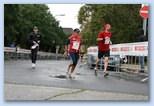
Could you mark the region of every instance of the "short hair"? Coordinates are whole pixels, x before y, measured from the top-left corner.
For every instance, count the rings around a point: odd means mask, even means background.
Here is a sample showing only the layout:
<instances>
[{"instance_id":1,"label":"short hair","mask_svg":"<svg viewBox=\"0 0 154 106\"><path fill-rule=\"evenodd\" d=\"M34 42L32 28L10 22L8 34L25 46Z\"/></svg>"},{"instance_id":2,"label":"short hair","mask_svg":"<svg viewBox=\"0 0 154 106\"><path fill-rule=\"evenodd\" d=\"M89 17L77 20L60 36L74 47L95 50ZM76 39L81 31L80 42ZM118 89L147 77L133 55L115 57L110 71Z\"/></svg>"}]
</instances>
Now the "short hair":
<instances>
[{"instance_id":1,"label":"short hair","mask_svg":"<svg viewBox=\"0 0 154 106\"><path fill-rule=\"evenodd\" d=\"M38 29L38 27L36 26L34 26L33 29Z\"/></svg>"},{"instance_id":2,"label":"short hair","mask_svg":"<svg viewBox=\"0 0 154 106\"><path fill-rule=\"evenodd\" d=\"M80 33L80 30L77 28L72 31L79 33Z\"/></svg>"}]
</instances>

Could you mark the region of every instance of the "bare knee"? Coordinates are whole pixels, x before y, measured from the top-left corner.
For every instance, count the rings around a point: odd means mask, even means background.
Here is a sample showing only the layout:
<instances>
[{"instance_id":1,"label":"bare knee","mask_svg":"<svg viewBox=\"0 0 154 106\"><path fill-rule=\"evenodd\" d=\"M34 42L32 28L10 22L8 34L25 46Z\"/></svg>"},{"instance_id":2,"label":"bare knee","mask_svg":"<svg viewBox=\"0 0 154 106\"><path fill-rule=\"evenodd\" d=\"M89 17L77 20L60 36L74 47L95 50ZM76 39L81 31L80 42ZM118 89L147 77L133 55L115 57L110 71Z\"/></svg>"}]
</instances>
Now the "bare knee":
<instances>
[{"instance_id":1,"label":"bare knee","mask_svg":"<svg viewBox=\"0 0 154 106\"><path fill-rule=\"evenodd\" d=\"M98 57L96 60L96 62L97 64L100 60Z\"/></svg>"},{"instance_id":2,"label":"bare knee","mask_svg":"<svg viewBox=\"0 0 154 106\"><path fill-rule=\"evenodd\" d=\"M105 57L104 60L105 63L108 63L109 61L108 57Z\"/></svg>"}]
</instances>

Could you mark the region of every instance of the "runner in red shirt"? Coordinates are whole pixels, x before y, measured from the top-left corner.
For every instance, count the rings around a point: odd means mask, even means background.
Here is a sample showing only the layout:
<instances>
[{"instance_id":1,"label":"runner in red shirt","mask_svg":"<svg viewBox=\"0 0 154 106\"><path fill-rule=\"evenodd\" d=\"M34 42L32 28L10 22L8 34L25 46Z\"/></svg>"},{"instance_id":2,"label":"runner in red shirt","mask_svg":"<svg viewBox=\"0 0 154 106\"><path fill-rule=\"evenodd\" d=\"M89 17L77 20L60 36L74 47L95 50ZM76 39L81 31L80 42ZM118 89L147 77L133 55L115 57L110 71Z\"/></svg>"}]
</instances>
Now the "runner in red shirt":
<instances>
[{"instance_id":1,"label":"runner in red shirt","mask_svg":"<svg viewBox=\"0 0 154 106\"><path fill-rule=\"evenodd\" d=\"M97 74L98 68L98 64L101 58L104 57L104 76L107 76L108 75L108 71L107 70L110 53L110 48L109 47L111 43L110 37L111 39L111 32L109 30L111 29L111 25L110 24L106 24L103 29L103 31L101 31L98 35L97 39L98 43L98 57L96 61L95 74L96 76Z\"/></svg>"},{"instance_id":2,"label":"runner in red shirt","mask_svg":"<svg viewBox=\"0 0 154 106\"><path fill-rule=\"evenodd\" d=\"M79 34L80 32L80 30L76 28L76 30L75 28L72 34L68 39L67 45L65 47L65 54L68 54L68 52L71 59L73 61L69 64L67 73L69 76L69 78L72 78L72 75L74 71L76 66L79 59L79 55L81 43L81 38ZM71 67L71 71L70 69Z\"/></svg>"}]
</instances>

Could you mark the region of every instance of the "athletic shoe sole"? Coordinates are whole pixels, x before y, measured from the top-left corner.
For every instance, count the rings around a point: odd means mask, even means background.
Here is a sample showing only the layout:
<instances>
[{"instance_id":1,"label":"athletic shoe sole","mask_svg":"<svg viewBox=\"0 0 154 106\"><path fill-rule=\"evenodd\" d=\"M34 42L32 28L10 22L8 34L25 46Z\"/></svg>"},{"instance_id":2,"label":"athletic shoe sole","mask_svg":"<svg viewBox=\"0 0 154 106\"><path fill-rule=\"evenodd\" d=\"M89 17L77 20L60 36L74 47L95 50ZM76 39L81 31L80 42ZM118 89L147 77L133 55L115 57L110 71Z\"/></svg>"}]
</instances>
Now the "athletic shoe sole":
<instances>
[{"instance_id":1,"label":"athletic shoe sole","mask_svg":"<svg viewBox=\"0 0 154 106\"><path fill-rule=\"evenodd\" d=\"M95 77L96 76L99 74L97 72L99 71L96 69L94 69L95 73Z\"/></svg>"},{"instance_id":2,"label":"athletic shoe sole","mask_svg":"<svg viewBox=\"0 0 154 106\"><path fill-rule=\"evenodd\" d=\"M104 73L104 77L107 77L109 74L110 73Z\"/></svg>"},{"instance_id":3,"label":"athletic shoe sole","mask_svg":"<svg viewBox=\"0 0 154 106\"><path fill-rule=\"evenodd\" d=\"M75 79L75 77L69 76L69 79Z\"/></svg>"}]
</instances>

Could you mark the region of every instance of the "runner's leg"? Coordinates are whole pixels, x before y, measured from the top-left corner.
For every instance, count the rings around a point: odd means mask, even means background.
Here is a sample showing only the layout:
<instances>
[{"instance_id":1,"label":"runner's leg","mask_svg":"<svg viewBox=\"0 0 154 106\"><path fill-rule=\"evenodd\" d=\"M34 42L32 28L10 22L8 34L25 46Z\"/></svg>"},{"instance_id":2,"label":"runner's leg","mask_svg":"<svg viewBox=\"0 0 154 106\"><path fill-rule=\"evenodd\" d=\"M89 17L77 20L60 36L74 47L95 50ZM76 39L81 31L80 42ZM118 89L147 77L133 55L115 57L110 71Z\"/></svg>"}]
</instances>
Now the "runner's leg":
<instances>
[{"instance_id":1,"label":"runner's leg","mask_svg":"<svg viewBox=\"0 0 154 106\"><path fill-rule=\"evenodd\" d=\"M74 58L74 53L70 53L70 58L72 62L71 63L70 65L69 63L68 70L68 74L71 79L71 77L72 71L74 67L73 62L74 64L74 60L75 56ZM70 71L70 69L71 69L71 70Z\"/></svg>"},{"instance_id":2,"label":"runner's leg","mask_svg":"<svg viewBox=\"0 0 154 106\"><path fill-rule=\"evenodd\" d=\"M38 48L34 49L34 63L36 64L37 57L37 53L38 49L36 49Z\"/></svg>"},{"instance_id":3,"label":"runner's leg","mask_svg":"<svg viewBox=\"0 0 154 106\"><path fill-rule=\"evenodd\" d=\"M104 60L104 72L107 72L108 62L109 57L105 57Z\"/></svg>"},{"instance_id":4,"label":"runner's leg","mask_svg":"<svg viewBox=\"0 0 154 106\"><path fill-rule=\"evenodd\" d=\"M108 51L104 52L104 77L109 75L107 70L109 59L110 53L109 49Z\"/></svg>"},{"instance_id":5,"label":"runner's leg","mask_svg":"<svg viewBox=\"0 0 154 106\"><path fill-rule=\"evenodd\" d=\"M69 75L70 71L71 66L72 68L72 62L73 64L71 57L69 53L70 64L68 66L66 74Z\"/></svg>"},{"instance_id":6,"label":"runner's leg","mask_svg":"<svg viewBox=\"0 0 154 106\"><path fill-rule=\"evenodd\" d=\"M31 49L31 58L32 64L32 68L35 68L35 50L33 49Z\"/></svg>"},{"instance_id":7,"label":"runner's leg","mask_svg":"<svg viewBox=\"0 0 154 106\"><path fill-rule=\"evenodd\" d=\"M96 60L96 61L95 65L96 63L95 70L96 71L98 71L98 64L100 60L98 57Z\"/></svg>"},{"instance_id":8,"label":"runner's leg","mask_svg":"<svg viewBox=\"0 0 154 106\"><path fill-rule=\"evenodd\" d=\"M94 71L95 69L95 74L97 77L98 68L98 64L101 58L102 58L102 54L99 50L98 52L98 56L96 60L96 65Z\"/></svg>"},{"instance_id":9,"label":"runner's leg","mask_svg":"<svg viewBox=\"0 0 154 106\"><path fill-rule=\"evenodd\" d=\"M73 64L71 70L71 75L73 73L76 66L77 65Z\"/></svg>"},{"instance_id":10,"label":"runner's leg","mask_svg":"<svg viewBox=\"0 0 154 106\"><path fill-rule=\"evenodd\" d=\"M70 70L70 69L73 65L74 64L69 64L67 71L68 75Z\"/></svg>"},{"instance_id":11,"label":"runner's leg","mask_svg":"<svg viewBox=\"0 0 154 106\"><path fill-rule=\"evenodd\" d=\"M72 58L73 56L73 64L71 70L71 75L74 74L75 74L74 71L78 62L79 58L79 54L75 53L74 52Z\"/></svg>"},{"instance_id":12,"label":"runner's leg","mask_svg":"<svg viewBox=\"0 0 154 106\"><path fill-rule=\"evenodd\" d=\"M31 60L33 64L34 62L34 51L35 50L31 49Z\"/></svg>"},{"instance_id":13,"label":"runner's leg","mask_svg":"<svg viewBox=\"0 0 154 106\"><path fill-rule=\"evenodd\" d=\"M104 60L104 77L108 76L109 74L107 70L108 65L109 57L105 57Z\"/></svg>"}]
</instances>

